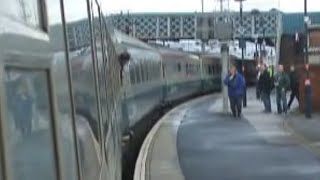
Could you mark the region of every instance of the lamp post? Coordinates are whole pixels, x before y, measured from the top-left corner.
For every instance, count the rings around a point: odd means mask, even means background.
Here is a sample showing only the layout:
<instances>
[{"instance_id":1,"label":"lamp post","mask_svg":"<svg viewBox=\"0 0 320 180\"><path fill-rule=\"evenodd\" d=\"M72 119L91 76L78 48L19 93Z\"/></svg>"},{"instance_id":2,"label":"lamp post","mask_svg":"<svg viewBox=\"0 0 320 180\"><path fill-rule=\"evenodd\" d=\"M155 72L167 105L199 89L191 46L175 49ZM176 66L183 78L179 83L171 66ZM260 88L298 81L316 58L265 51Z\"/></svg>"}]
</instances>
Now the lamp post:
<instances>
[{"instance_id":1,"label":"lamp post","mask_svg":"<svg viewBox=\"0 0 320 180\"><path fill-rule=\"evenodd\" d=\"M235 0L235 1L240 3L240 23L241 31L240 29L241 37L240 42L239 44L241 48L241 61L240 61L238 69L241 74L245 77L244 72L244 68L243 64L244 58L244 47L245 43L244 38L244 31L245 31L243 27L243 1L246 1L244 0ZM243 106L246 107L247 105L246 88L245 90L243 100Z\"/></svg>"},{"instance_id":2,"label":"lamp post","mask_svg":"<svg viewBox=\"0 0 320 180\"><path fill-rule=\"evenodd\" d=\"M304 0L304 26L305 40L304 45L305 43L304 50L305 48L305 52L304 56L305 54L304 60L305 64L308 64L308 50L309 52L308 47L308 25L310 21L308 16L307 7L307 0Z\"/></svg>"},{"instance_id":3,"label":"lamp post","mask_svg":"<svg viewBox=\"0 0 320 180\"><path fill-rule=\"evenodd\" d=\"M312 110L312 84L310 74L310 70L308 56L309 51L308 48L308 27L310 23L311 23L307 13L307 0L304 0L304 15L305 33L305 55L305 77L304 82L305 108L305 114L306 118L311 118Z\"/></svg>"},{"instance_id":4,"label":"lamp post","mask_svg":"<svg viewBox=\"0 0 320 180\"><path fill-rule=\"evenodd\" d=\"M240 3L240 30L241 36L240 41L239 45L240 43L241 53L241 60L239 64L240 64L239 71L241 73L243 73L242 69L244 58L244 35L243 20L243 1L246 1L244 0L235 0L235 1Z\"/></svg>"},{"instance_id":5,"label":"lamp post","mask_svg":"<svg viewBox=\"0 0 320 180\"><path fill-rule=\"evenodd\" d=\"M261 50L261 57L264 58L266 57L266 47L265 49L266 45L266 41L265 28L264 23L265 25L265 21L262 15L260 18L260 27L262 27L262 32L263 30L261 45L262 45Z\"/></svg>"},{"instance_id":6,"label":"lamp post","mask_svg":"<svg viewBox=\"0 0 320 180\"><path fill-rule=\"evenodd\" d=\"M253 36L255 40L255 58L258 58L259 57L258 53L259 55L258 50L258 41L259 35L257 31L257 18L260 13L260 11L256 9L254 9L254 11L253 9L251 13L254 17L254 34Z\"/></svg>"},{"instance_id":7,"label":"lamp post","mask_svg":"<svg viewBox=\"0 0 320 180\"><path fill-rule=\"evenodd\" d=\"M201 42L201 50L202 56L205 52L205 45L203 36L203 32L202 31ZM201 0L201 5L202 15L201 13L203 19L204 17L204 0Z\"/></svg>"}]
</instances>

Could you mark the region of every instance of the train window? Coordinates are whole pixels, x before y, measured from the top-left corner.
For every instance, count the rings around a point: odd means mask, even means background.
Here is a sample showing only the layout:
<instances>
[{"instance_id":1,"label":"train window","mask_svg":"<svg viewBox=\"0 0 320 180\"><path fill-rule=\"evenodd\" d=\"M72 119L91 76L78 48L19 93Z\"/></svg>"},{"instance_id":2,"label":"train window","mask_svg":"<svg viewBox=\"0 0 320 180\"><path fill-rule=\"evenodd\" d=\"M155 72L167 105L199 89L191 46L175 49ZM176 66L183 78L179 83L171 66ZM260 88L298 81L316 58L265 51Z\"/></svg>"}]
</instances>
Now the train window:
<instances>
[{"instance_id":1,"label":"train window","mask_svg":"<svg viewBox=\"0 0 320 180\"><path fill-rule=\"evenodd\" d=\"M149 73L150 79L151 81L155 79L156 75L155 66L153 62L152 61L149 65Z\"/></svg>"},{"instance_id":2,"label":"train window","mask_svg":"<svg viewBox=\"0 0 320 180\"><path fill-rule=\"evenodd\" d=\"M43 70L29 70L14 68L6 68L5 70L7 74L6 81L8 85L6 90L7 94L7 101L8 115L5 123L7 131L6 137L9 143L8 147L11 154L9 158L12 171L13 179L18 180L28 180L26 179L41 180L45 179L52 180L57 179L56 174L56 161L57 157L54 150L55 149L53 133L53 126L52 111L49 87L49 77L47 71ZM35 173L35 169L38 171Z\"/></svg>"},{"instance_id":3,"label":"train window","mask_svg":"<svg viewBox=\"0 0 320 180\"><path fill-rule=\"evenodd\" d=\"M215 65L212 65L212 73L215 74L217 73Z\"/></svg>"},{"instance_id":4,"label":"train window","mask_svg":"<svg viewBox=\"0 0 320 180\"><path fill-rule=\"evenodd\" d=\"M147 61L144 63L145 75L145 81L149 81L150 79L150 73L151 75L150 69L150 65L149 61Z\"/></svg>"},{"instance_id":5,"label":"train window","mask_svg":"<svg viewBox=\"0 0 320 180\"><path fill-rule=\"evenodd\" d=\"M144 61L142 65L142 67L144 74L144 81L148 81L148 61Z\"/></svg>"},{"instance_id":6,"label":"train window","mask_svg":"<svg viewBox=\"0 0 320 180\"><path fill-rule=\"evenodd\" d=\"M76 112L75 125L77 136L80 167L80 172L84 179L98 179L97 174L100 174L100 169L95 169L95 165L97 164L101 165L100 157L101 157L100 147L90 146L92 144L102 144L101 133L101 106L101 98L98 94L101 90L95 83L104 80L95 75L99 74L99 71L94 71L94 68L101 67L101 59L102 54L96 50L101 49L101 36L95 33L100 26L98 21L94 17L90 16L91 23L89 23L87 1L83 0L65 0L65 17L68 36L69 50L72 71L72 84L74 95L74 100ZM76 5L78 11L73 11ZM91 6L90 10L96 10ZM90 15L93 15L93 11L90 11ZM94 61L96 61L97 65L94 65Z\"/></svg>"},{"instance_id":7,"label":"train window","mask_svg":"<svg viewBox=\"0 0 320 180\"><path fill-rule=\"evenodd\" d=\"M130 76L130 80L131 84L135 84L136 83L135 79L135 75L134 66L132 65L130 65L129 70Z\"/></svg>"},{"instance_id":8,"label":"train window","mask_svg":"<svg viewBox=\"0 0 320 180\"><path fill-rule=\"evenodd\" d=\"M146 71L145 75L146 73L146 81L152 80L151 79L151 73L150 69L151 67L151 63L148 61L146 61L145 66L144 66Z\"/></svg>"},{"instance_id":9,"label":"train window","mask_svg":"<svg viewBox=\"0 0 320 180\"><path fill-rule=\"evenodd\" d=\"M152 71L151 73L152 64L149 62L148 61L145 65L146 71L146 80L149 81L152 79L152 75L151 77Z\"/></svg>"},{"instance_id":10,"label":"train window","mask_svg":"<svg viewBox=\"0 0 320 180\"><path fill-rule=\"evenodd\" d=\"M156 71L154 72L157 72L157 79L160 80L161 78L161 70L162 66L160 61L159 63L156 63L155 66Z\"/></svg>"},{"instance_id":11,"label":"train window","mask_svg":"<svg viewBox=\"0 0 320 180\"><path fill-rule=\"evenodd\" d=\"M181 72L181 63L179 63L178 62L177 67L178 72Z\"/></svg>"},{"instance_id":12,"label":"train window","mask_svg":"<svg viewBox=\"0 0 320 180\"><path fill-rule=\"evenodd\" d=\"M141 81L140 68L141 67L137 64L135 67L136 79L137 77L136 82L137 83L139 84Z\"/></svg>"},{"instance_id":13,"label":"train window","mask_svg":"<svg viewBox=\"0 0 320 180\"><path fill-rule=\"evenodd\" d=\"M208 70L208 74L210 75L212 73L211 68L210 66L207 66Z\"/></svg>"},{"instance_id":14,"label":"train window","mask_svg":"<svg viewBox=\"0 0 320 180\"><path fill-rule=\"evenodd\" d=\"M64 171L64 176L71 180L78 179L76 174L77 172L76 158L75 141L73 128L72 121L72 113L69 90L67 75L67 67L64 53L56 53L53 62L53 66L52 71L56 97L57 97L57 116L62 117L57 119L61 120L59 124L62 131L63 132L59 134L59 138L62 139L64 145L63 146L62 154L64 161L65 165L64 166L68 167L69 171Z\"/></svg>"},{"instance_id":15,"label":"train window","mask_svg":"<svg viewBox=\"0 0 320 180\"><path fill-rule=\"evenodd\" d=\"M141 73L141 82L144 82L145 80L145 71L144 73L145 70L142 63L139 64L139 65Z\"/></svg>"},{"instance_id":16,"label":"train window","mask_svg":"<svg viewBox=\"0 0 320 180\"><path fill-rule=\"evenodd\" d=\"M164 64L162 64L162 74L163 78L166 78L166 65Z\"/></svg>"},{"instance_id":17,"label":"train window","mask_svg":"<svg viewBox=\"0 0 320 180\"><path fill-rule=\"evenodd\" d=\"M162 67L161 62L155 64L155 68L156 70L154 71L158 73L156 75L158 76L156 76L158 80L160 80L162 75L161 74L161 69Z\"/></svg>"},{"instance_id":18,"label":"train window","mask_svg":"<svg viewBox=\"0 0 320 180\"><path fill-rule=\"evenodd\" d=\"M50 30L48 34L49 36L53 54L52 65L52 75L53 83L55 88L55 92L57 108L57 119L59 120L59 124L61 130L59 134L59 139L62 140L61 156L62 156L64 167L68 167L67 170L63 170L63 174L65 179L72 180L78 180L78 172L77 155L77 148L75 142L75 131L73 124L71 103L70 92L70 88L68 80L67 67L67 61L65 51L65 45L63 34L62 21L61 12L54 7L60 7L60 0L38 0L45 7L51 7L43 9L48 11L48 16L44 17L43 21L49 18L46 23L49 23ZM43 24L45 28L46 24ZM47 6L44 5L47 3Z\"/></svg>"},{"instance_id":19,"label":"train window","mask_svg":"<svg viewBox=\"0 0 320 180\"><path fill-rule=\"evenodd\" d=\"M155 79L156 71L155 73L154 65L151 61L148 66L148 70L149 80L151 81Z\"/></svg>"},{"instance_id":20,"label":"train window","mask_svg":"<svg viewBox=\"0 0 320 180\"><path fill-rule=\"evenodd\" d=\"M189 64L184 65L186 66L186 73L188 76L189 72Z\"/></svg>"},{"instance_id":21,"label":"train window","mask_svg":"<svg viewBox=\"0 0 320 180\"><path fill-rule=\"evenodd\" d=\"M157 76L157 74L156 67L154 62L153 61L150 65L150 72L151 80L155 80Z\"/></svg>"},{"instance_id":22,"label":"train window","mask_svg":"<svg viewBox=\"0 0 320 180\"><path fill-rule=\"evenodd\" d=\"M23 21L25 23L34 27L38 27L42 26L41 21L42 21L41 16L46 15L44 14L40 14L41 10L44 6L41 5L42 1L36 0L23 0L15 1L9 0L5 0L1 2L0 11L2 14L6 14L11 17L13 17L19 21Z\"/></svg>"},{"instance_id":23,"label":"train window","mask_svg":"<svg viewBox=\"0 0 320 180\"><path fill-rule=\"evenodd\" d=\"M158 72L156 68L157 66L155 65L157 65L154 61L152 64L151 62L151 67L150 72L151 78L152 76L151 80L153 80L157 79L158 75Z\"/></svg>"},{"instance_id":24,"label":"train window","mask_svg":"<svg viewBox=\"0 0 320 180\"><path fill-rule=\"evenodd\" d=\"M98 103L99 103L98 107L100 111L100 120L98 120L99 124L100 135L101 143L101 152L103 152L103 146L102 144L104 136L101 134L102 124L103 123L107 121L107 108L108 110L107 100L106 93L107 95L106 84L106 79L104 65L106 62L105 54L104 41L102 22L100 15L100 10L98 6L97 7L95 3L93 3L94 6L92 7L93 17L93 21L95 46L96 58L95 60L96 66L95 66L97 73L98 84L97 84L99 92Z\"/></svg>"}]
</instances>

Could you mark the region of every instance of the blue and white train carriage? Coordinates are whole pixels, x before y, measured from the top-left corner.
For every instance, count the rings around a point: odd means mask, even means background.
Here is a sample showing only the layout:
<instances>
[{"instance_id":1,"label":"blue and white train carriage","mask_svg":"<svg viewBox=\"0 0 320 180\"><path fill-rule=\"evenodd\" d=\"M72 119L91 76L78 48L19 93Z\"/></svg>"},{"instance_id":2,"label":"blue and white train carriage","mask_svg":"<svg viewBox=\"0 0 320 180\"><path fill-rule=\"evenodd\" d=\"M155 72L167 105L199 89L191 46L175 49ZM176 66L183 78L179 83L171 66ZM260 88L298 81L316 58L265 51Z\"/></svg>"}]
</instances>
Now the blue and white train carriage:
<instances>
[{"instance_id":1,"label":"blue and white train carriage","mask_svg":"<svg viewBox=\"0 0 320 180\"><path fill-rule=\"evenodd\" d=\"M172 49L157 47L162 57L163 71L163 77L165 81L164 84L164 100L167 104L175 100L182 99L191 95L201 92L201 61L199 57L195 55L180 51L172 50Z\"/></svg>"},{"instance_id":2,"label":"blue and white train carriage","mask_svg":"<svg viewBox=\"0 0 320 180\"><path fill-rule=\"evenodd\" d=\"M123 79L123 130L127 130L128 127L132 127L142 119L146 115L151 112L156 108L161 105L162 99L162 91L163 81L161 69L161 56L157 50L146 44L134 38L128 36L118 31L115 31L115 36L117 40L117 45L122 49L126 51L130 54L130 58L129 62L125 65L122 73Z\"/></svg>"}]
</instances>

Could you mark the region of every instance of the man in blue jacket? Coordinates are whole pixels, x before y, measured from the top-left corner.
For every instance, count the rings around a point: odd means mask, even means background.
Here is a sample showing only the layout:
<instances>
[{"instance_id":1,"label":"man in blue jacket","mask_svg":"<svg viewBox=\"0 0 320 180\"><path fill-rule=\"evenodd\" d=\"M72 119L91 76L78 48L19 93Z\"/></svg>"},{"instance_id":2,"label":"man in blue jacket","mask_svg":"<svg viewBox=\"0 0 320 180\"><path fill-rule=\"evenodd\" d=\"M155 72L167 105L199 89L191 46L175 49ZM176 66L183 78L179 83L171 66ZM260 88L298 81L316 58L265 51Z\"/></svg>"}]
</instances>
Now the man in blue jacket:
<instances>
[{"instance_id":1,"label":"man in blue jacket","mask_svg":"<svg viewBox=\"0 0 320 180\"><path fill-rule=\"evenodd\" d=\"M224 81L224 83L227 87L228 85L228 94L231 108L233 116L236 117L241 117L242 102L242 98L244 94L245 82L244 78L241 74L237 72L236 67L233 65L231 65L229 72Z\"/></svg>"}]
</instances>

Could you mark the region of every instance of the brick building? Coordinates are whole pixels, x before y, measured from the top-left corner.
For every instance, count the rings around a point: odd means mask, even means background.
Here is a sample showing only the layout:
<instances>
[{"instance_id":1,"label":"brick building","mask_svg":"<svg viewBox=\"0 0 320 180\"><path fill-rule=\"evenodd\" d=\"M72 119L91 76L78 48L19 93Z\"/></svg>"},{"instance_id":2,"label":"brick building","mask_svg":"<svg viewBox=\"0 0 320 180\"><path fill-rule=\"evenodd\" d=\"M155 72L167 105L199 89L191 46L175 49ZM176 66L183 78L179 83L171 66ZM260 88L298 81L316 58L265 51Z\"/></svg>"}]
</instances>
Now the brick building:
<instances>
[{"instance_id":1,"label":"brick building","mask_svg":"<svg viewBox=\"0 0 320 180\"><path fill-rule=\"evenodd\" d=\"M312 87L313 95L312 94L313 106L313 111L315 111L320 112L320 25L314 25L309 28L309 57L310 71ZM300 86L301 102L304 102L304 87L305 69L303 65L302 64L299 68ZM300 103L300 110L303 111L304 107L304 103Z\"/></svg>"}]
</instances>

